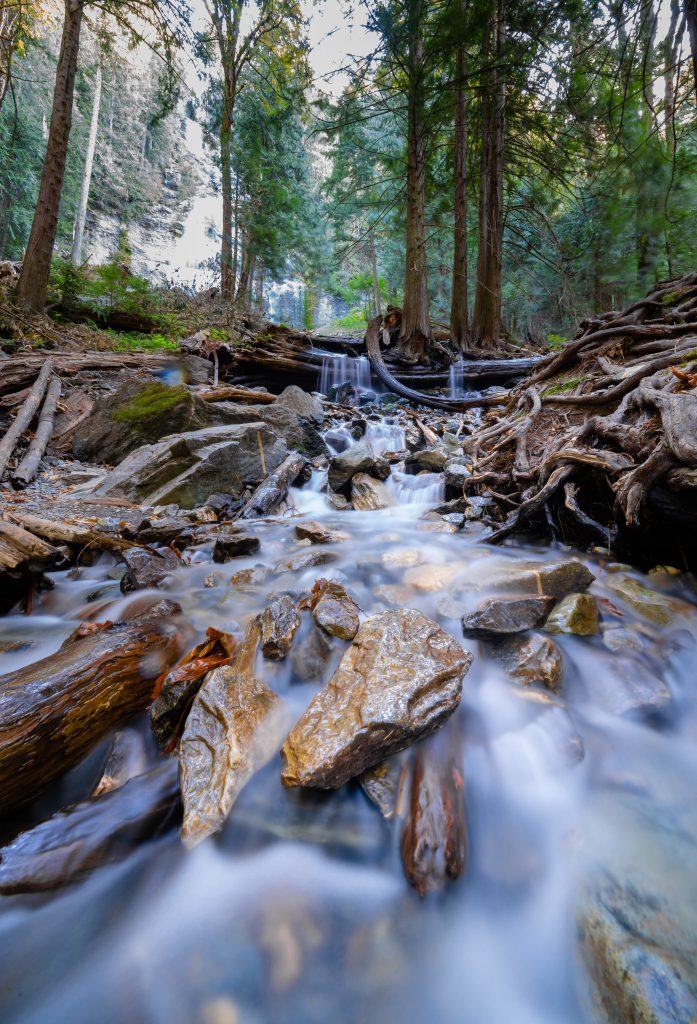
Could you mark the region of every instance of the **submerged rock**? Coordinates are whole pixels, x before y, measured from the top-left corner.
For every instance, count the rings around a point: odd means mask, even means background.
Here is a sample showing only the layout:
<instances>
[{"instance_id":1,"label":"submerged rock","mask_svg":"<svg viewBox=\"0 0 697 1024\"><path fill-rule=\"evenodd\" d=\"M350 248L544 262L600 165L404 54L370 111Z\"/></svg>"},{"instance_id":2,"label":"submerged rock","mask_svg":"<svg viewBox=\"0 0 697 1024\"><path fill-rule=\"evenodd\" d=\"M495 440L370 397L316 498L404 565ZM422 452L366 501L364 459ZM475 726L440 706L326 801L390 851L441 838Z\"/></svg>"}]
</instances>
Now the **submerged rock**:
<instances>
[{"instance_id":1,"label":"submerged rock","mask_svg":"<svg viewBox=\"0 0 697 1024\"><path fill-rule=\"evenodd\" d=\"M338 556L336 553L329 551L311 551L304 551L282 562L276 564L273 570L275 573L292 572L296 572L322 565L328 564L337 560Z\"/></svg>"},{"instance_id":2,"label":"submerged rock","mask_svg":"<svg viewBox=\"0 0 697 1024\"><path fill-rule=\"evenodd\" d=\"M328 485L333 492L342 493L348 496L351 482L356 474L367 474L379 480L384 480L389 476L390 470L388 462L383 458L375 454L369 443L359 442L344 452L333 457L330 463L328 474Z\"/></svg>"},{"instance_id":3,"label":"submerged rock","mask_svg":"<svg viewBox=\"0 0 697 1024\"><path fill-rule=\"evenodd\" d=\"M684 614L694 609L688 604L678 599L650 589L638 580L626 573L614 573L608 575L603 582L611 594L623 601L634 611L655 624L663 626L670 624L677 615Z\"/></svg>"},{"instance_id":4,"label":"submerged rock","mask_svg":"<svg viewBox=\"0 0 697 1024\"><path fill-rule=\"evenodd\" d=\"M182 838L186 846L192 846L221 828L240 791L252 775L272 757L282 736L284 715L279 697L252 674L260 630L258 620L254 620L248 629L235 665L218 668L209 673L191 708L180 744L181 788L184 811Z\"/></svg>"},{"instance_id":5,"label":"submerged rock","mask_svg":"<svg viewBox=\"0 0 697 1024\"><path fill-rule=\"evenodd\" d=\"M311 520L304 520L295 525L295 533L299 540L308 540L314 544L322 545L344 541L349 539L349 535L339 531L333 530L321 523Z\"/></svg>"},{"instance_id":6,"label":"submerged rock","mask_svg":"<svg viewBox=\"0 0 697 1024\"><path fill-rule=\"evenodd\" d=\"M525 635L514 635L487 643L487 653L500 664L511 678L525 686L540 685L555 693L560 691L563 668L562 656L555 642L539 633L533 633Z\"/></svg>"},{"instance_id":7,"label":"submerged rock","mask_svg":"<svg viewBox=\"0 0 697 1024\"><path fill-rule=\"evenodd\" d=\"M366 795L378 808L386 820L392 820L398 812L399 793L404 771L402 763L395 757L391 757L362 773L359 779L360 784Z\"/></svg>"},{"instance_id":8,"label":"submerged rock","mask_svg":"<svg viewBox=\"0 0 697 1024\"><path fill-rule=\"evenodd\" d=\"M584 636L595 635L599 630L599 621L597 605L593 596L589 594L569 594L552 611L545 625L545 630L550 633L561 634L572 634Z\"/></svg>"},{"instance_id":9,"label":"submerged rock","mask_svg":"<svg viewBox=\"0 0 697 1024\"><path fill-rule=\"evenodd\" d=\"M321 629L313 625L308 634L292 647L291 662L294 674L300 682L314 682L323 681L328 664L336 646L333 640Z\"/></svg>"},{"instance_id":10,"label":"submerged rock","mask_svg":"<svg viewBox=\"0 0 697 1024\"><path fill-rule=\"evenodd\" d=\"M491 598L482 602L475 611L464 616L462 620L463 631L465 635L473 636L517 633L536 628L544 624L554 603L554 598L538 596L507 598Z\"/></svg>"},{"instance_id":11,"label":"submerged rock","mask_svg":"<svg viewBox=\"0 0 697 1024\"><path fill-rule=\"evenodd\" d=\"M447 454L442 448L434 448L415 452L407 456L405 460L405 468L409 471L417 473L422 471L435 472L440 472L443 470L447 460Z\"/></svg>"},{"instance_id":12,"label":"submerged rock","mask_svg":"<svg viewBox=\"0 0 697 1024\"><path fill-rule=\"evenodd\" d=\"M284 593L275 596L261 614L260 620L261 632L261 645L263 656L274 661L284 659L290 649L296 632L300 625L300 618L296 602L290 594Z\"/></svg>"},{"instance_id":13,"label":"submerged rock","mask_svg":"<svg viewBox=\"0 0 697 1024\"><path fill-rule=\"evenodd\" d=\"M560 599L571 593L583 591L592 583L595 578L588 568L579 561L572 559L554 562L517 562L491 567L485 582L488 589L504 592L531 593Z\"/></svg>"},{"instance_id":14,"label":"submerged rock","mask_svg":"<svg viewBox=\"0 0 697 1024\"><path fill-rule=\"evenodd\" d=\"M463 677L471 665L472 656L434 622L415 610L389 610L368 619L362 626L331 680L314 698L283 744L282 752L286 763L281 775L284 786L305 786L335 788L440 726L459 705Z\"/></svg>"},{"instance_id":15,"label":"submerged rock","mask_svg":"<svg viewBox=\"0 0 697 1024\"><path fill-rule=\"evenodd\" d=\"M240 570L231 577L230 581L230 585L242 590L258 588L264 584L271 572L268 566L261 564L260 564Z\"/></svg>"},{"instance_id":16,"label":"submerged rock","mask_svg":"<svg viewBox=\"0 0 697 1024\"><path fill-rule=\"evenodd\" d=\"M351 483L351 501L355 509L361 511L370 511L383 509L394 506L397 502L383 483L364 473L360 473L354 476Z\"/></svg>"},{"instance_id":17,"label":"submerged rock","mask_svg":"<svg viewBox=\"0 0 697 1024\"><path fill-rule=\"evenodd\" d=\"M313 616L318 625L328 634L343 640L352 640L358 631L360 623L357 607L342 585L336 581L327 581L320 591L320 595L313 608Z\"/></svg>"}]
</instances>

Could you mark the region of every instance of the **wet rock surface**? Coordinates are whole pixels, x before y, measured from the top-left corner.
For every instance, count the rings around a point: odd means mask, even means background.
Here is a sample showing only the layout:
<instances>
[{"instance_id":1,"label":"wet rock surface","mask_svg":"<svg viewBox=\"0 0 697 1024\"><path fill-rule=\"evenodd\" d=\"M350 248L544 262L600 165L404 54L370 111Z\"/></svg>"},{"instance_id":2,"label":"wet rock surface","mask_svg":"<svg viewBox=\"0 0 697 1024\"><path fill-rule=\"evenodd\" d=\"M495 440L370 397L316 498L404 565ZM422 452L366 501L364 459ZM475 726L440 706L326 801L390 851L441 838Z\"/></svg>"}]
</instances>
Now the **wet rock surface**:
<instances>
[{"instance_id":1,"label":"wet rock surface","mask_svg":"<svg viewBox=\"0 0 697 1024\"><path fill-rule=\"evenodd\" d=\"M286 657L291 647L295 635L300 625L300 616L298 612L296 599L290 594L282 593L275 596L260 615L261 647L264 657L273 660L280 660Z\"/></svg>"},{"instance_id":2,"label":"wet rock surface","mask_svg":"<svg viewBox=\"0 0 697 1024\"><path fill-rule=\"evenodd\" d=\"M253 674L255 656L260 636L259 622L255 620L248 629L235 664L215 669L208 675L191 708L180 744L180 777L184 816L181 836L187 846L192 846L221 828L242 788L255 771L264 765L276 750L282 734L284 714L279 697Z\"/></svg>"},{"instance_id":3,"label":"wet rock surface","mask_svg":"<svg viewBox=\"0 0 697 1024\"><path fill-rule=\"evenodd\" d=\"M571 594L564 597L552 611L545 624L545 631L552 633L563 633L588 636L598 633L599 629L599 621L597 605L593 596L589 594Z\"/></svg>"},{"instance_id":4,"label":"wet rock surface","mask_svg":"<svg viewBox=\"0 0 697 1024\"><path fill-rule=\"evenodd\" d=\"M354 508L359 511L374 511L395 506L396 502L393 496L383 483L364 473L359 473L354 476L351 482L351 501Z\"/></svg>"},{"instance_id":5,"label":"wet rock surface","mask_svg":"<svg viewBox=\"0 0 697 1024\"><path fill-rule=\"evenodd\" d=\"M560 692L563 670L563 658L558 646L551 638L539 633L518 634L487 642L486 653L500 664L513 680L525 686L540 685L555 693Z\"/></svg>"},{"instance_id":6,"label":"wet rock surface","mask_svg":"<svg viewBox=\"0 0 697 1024\"><path fill-rule=\"evenodd\" d=\"M313 520L306 520L295 525L295 534L298 539L304 539L308 540L313 544L321 545L341 542L349 539L349 535L345 533L331 528Z\"/></svg>"},{"instance_id":7,"label":"wet rock surface","mask_svg":"<svg viewBox=\"0 0 697 1024\"><path fill-rule=\"evenodd\" d=\"M336 645L335 641L319 627L313 626L305 637L294 644L291 653L291 663L293 671L299 682L316 682L323 681L330 660L334 652Z\"/></svg>"},{"instance_id":8,"label":"wet rock surface","mask_svg":"<svg viewBox=\"0 0 697 1024\"><path fill-rule=\"evenodd\" d=\"M320 588L318 598L314 605L312 613L316 623L328 634L343 640L352 640L358 631L360 623L357 606L341 584L336 581L328 581Z\"/></svg>"},{"instance_id":9,"label":"wet rock surface","mask_svg":"<svg viewBox=\"0 0 697 1024\"><path fill-rule=\"evenodd\" d=\"M282 752L286 763L281 775L284 786L312 786L322 788L335 788L435 729L444 722L459 704L463 678L471 663L471 655L435 623L415 610L395 610L374 616L364 623L331 680L314 698L283 744Z\"/></svg>"},{"instance_id":10,"label":"wet rock surface","mask_svg":"<svg viewBox=\"0 0 697 1024\"><path fill-rule=\"evenodd\" d=\"M517 633L540 627L544 624L554 604L553 598L538 596L527 597L491 598L481 603L476 610L464 616L462 620L463 633L467 636L487 636L501 634Z\"/></svg>"},{"instance_id":11,"label":"wet rock surface","mask_svg":"<svg viewBox=\"0 0 697 1024\"><path fill-rule=\"evenodd\" d=\"M273 571L276 573L291 572L296 572L332 563L337 560L338 556L334 552L328 551L319 551L311 550L299 553L286 560L276 564Z\"/></svg>"},{"instance_id":12,"label":"wet rock surface","mask_svg":"<svg viewBox=\"0 0 697 1024\"><path fill-rule=\"evenodd\" d=\"M351 482L357 474L366 474L378 480L385 480L389 476L390 470L388 462L380 456L376 455L369 443L360 442L342 453L333 457L330 463L328 474L328 484L332 491L348 496Z\"/></svg>"},{"instance_id":13,"label":"wet rock surface","mask_svg":"<svg viewBox=\"0 0 697 1024\"><path fill-rule=\"evenodd\" d=\"M533 593L560 599L571 593L584 591L593 581L595 577L583 563L573 559L547 562L518 562L504 566L493 566L486 577L486 584L490 589L505 592Z\"/></svg>"},{"instance_id":14,"label":"wet rock surface","mask_svg":"<svg viewBox=\"0 0 697 1024\"><path fill-rule=\"evenodd\" d=\"M240 557L256 553L260 547L260 540L255 536L241 533L232 530L222 531L216 535L213 550L213 560L218 563L223 563L233 558Z\"/></svg>"},{"instance_id":15,"label":"wet rock surface","mask_svg":"<svg viewBox=\"0 0 697 1024\"><path fill-rule=\"evenodd\" d=\"M176 554L169 548L163 548L156 550L133 547L124 551L122 557L127 567L120 584L121 590L125 593L150 587L156 587L180 568L181 563Z\"/></svg>"}]
</instances>

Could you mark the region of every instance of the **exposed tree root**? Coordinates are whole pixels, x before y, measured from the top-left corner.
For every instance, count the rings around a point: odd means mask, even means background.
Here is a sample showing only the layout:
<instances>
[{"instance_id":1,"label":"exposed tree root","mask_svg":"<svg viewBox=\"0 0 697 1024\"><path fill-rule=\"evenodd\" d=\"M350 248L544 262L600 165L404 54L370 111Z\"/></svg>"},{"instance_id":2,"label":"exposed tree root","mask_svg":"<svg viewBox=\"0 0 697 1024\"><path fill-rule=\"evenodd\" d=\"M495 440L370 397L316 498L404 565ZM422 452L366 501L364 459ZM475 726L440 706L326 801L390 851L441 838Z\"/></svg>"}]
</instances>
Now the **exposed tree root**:
<instances>
[{"instance_id":1,"label":"exposed tree root","mask_svg":"<svg viewBox=\"0 0 697 1024\"><path fill-rule=\"evenodd\" d=\"M662 511L673 502L676 521L685 521L697 510L697 272L658 286L648 297L625 310L584 322L576 338L538 366L528 380L510 393L507 411L486 423L465 441L474 463L466 490L494 497L499 517L492 520L491 542L498 542L524 528L555 534L558 524L564 537L580 544L615 548L650 561L655 555L646 545L645 526L651 525L651 540L663 551L673 551L691 566L697 565L697 539L664 535L650 507L652 491L659 485ZM512 500L523 498L512 510Z\"/></svg>"}]
</instances>

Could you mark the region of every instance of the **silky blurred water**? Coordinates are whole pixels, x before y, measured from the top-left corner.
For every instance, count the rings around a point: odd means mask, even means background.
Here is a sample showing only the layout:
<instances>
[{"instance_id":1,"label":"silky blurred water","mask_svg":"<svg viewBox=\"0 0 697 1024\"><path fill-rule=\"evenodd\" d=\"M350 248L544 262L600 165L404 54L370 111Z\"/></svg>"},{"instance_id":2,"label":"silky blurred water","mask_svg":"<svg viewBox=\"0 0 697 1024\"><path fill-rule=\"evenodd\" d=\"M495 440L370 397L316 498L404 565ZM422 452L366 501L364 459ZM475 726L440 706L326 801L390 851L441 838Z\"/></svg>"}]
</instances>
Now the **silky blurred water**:
<instances>
[{"instance_id":1,"label":"silky blurred water","mask_svg":"<svg viewBox=\"0 0 697 1024\"><path fill-rule=\"evenodd\" d=\"M576 917L584 885L599 869L646 880L675 907L681 929L697 934L695 864L697 766L694 670L697 611L689 579L664 573L640 578L670 609L669 623L660 627L631 609L607 584L627 568L560 549L486 546L477 523L461 534L433 532L421 505L408 501L380 512L339 512L329 507L318 473L309 487L293 491L284 514L248 527L262 542L258 554L214 565L209 544L185 552L185 565L164 589L180 605L195 642L210 625L239 635L273 592L307 593L320 575L342 580L365 616L390 607L413 607L436 619L475 654L457 714L445 728L456 731L462 745L470 859L463 879L422 900L406 885L399 859L400 825L386 823L354 783L333 794L282 790L278 756L245 787L220 836L186 853L173 832L60 893L0 900L0 1019L5 1024L93 1024L336 1024L340 1022L466 1024L591 1024L586 977L577 950ZM557 637L564 659L564 685L560 697L515 685L473 640L463 639L458 617L486 596L491 579L512 563L582 557L597 577L591 589L599 601L603 633L590 638ZM83 619L119 619L144 595L121 596L114 561L106 556L89 568L53 575L54 589L39 596L32 617L14 614L0 621L0 668L3 672L50 654ZM321 680L307 682L298 657L277 663L258 660L258 672L299 717L317 687L330 676L347 645L337 641ZM672 698L660 715L618 710L617 694L630 698L641 671L663 681ZM294 527L301 516L318 518L346 538L321 550L296 539ZM334 562L295 572L273 572L273 567L295 554L320 550L336 555ZM261 585L231 586L232 575L258 564L271 570ZM434 479L394 475L393 494L409 488L436 489ZM612 628L627 629L636 642L612 651L603 639ZM301 648L313 624L306 614L293 648Z\"/></svg>"}]
</instances>

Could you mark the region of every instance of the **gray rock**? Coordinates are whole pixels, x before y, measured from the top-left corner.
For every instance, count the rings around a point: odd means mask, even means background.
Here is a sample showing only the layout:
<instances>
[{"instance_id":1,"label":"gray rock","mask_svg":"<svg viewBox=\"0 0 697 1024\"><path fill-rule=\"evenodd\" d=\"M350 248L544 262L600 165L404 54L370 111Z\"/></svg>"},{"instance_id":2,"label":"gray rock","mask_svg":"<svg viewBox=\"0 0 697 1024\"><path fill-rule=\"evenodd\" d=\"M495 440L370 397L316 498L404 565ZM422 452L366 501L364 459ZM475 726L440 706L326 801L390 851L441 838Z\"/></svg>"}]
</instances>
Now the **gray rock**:
<instances>
[{"instance_id":1,"label":"gray rock","mask_svg":"<svg viewBox=\"0 0 697 1024\"><path fill-rule=\"evenodd\" d=\"M370 511L383 509L397 505L396 500L384 484L365 473L359 473L354 476L351 482L351 501L354 509L361 511Z\"/></svg>"},{"instance_id":2,"label":"gray rock","mask_svg":"<svg viewBox=\"0 0 697 1024\"><path fill-rule=\"evenodd\" d=\"M261 638L261 645L263 656L271 660L280 660L286 657L291 647L295 634L301 624L296 602L290 594L284 593L274 596L260 616Z\"/></svg>"},{"instance_id":3,"label":"gray rock","mask_svg":"<svg viewBox=\"0 0 697 1024\"><path fill-rule=\"evenodd\" d=\"M463 492L464 483L471 474L467 468L459 462L449 461L444 468L444 483L447 491L454 491L460 496Z\"/></svg>"},{"instance_id":4,"label":"gray rock","mask_svg":"<svg viewBox=\"0 0 697 1024\"><path fill-rule=\"evenodd\" d=\"M324 436L326 443L332 447L338 453L344 453L351 445L350 438L341 429L331 429L326 432Z\"/></svg>"},{"instance_id":5,"label":"gray rock","mask_svg":"<svg viewBox=\"0 0 697 1024\"><path fill-rule=\"evenodd\" d=\"M352 640L358 631L360 623L357 607L342 585L333 579L327 582L320 590L320 595L313 608L313 616L317 624L328 634L343 640Z\"/></svg>"},{"instance_id":6,"label":"gray rock","mask_svg":"<svg viewBox=\"0 0 697 1024\"><path fill-rule=\"evenodd\" d=\"M348 496L351 482L354 476L360 473L367 474L379 480L384 480L389 476L390 470L388 462L380 456L376 456L371 446L365 442L360 442L331 459L328 474L328 484L332 491L342 493Z\"/></svg>"},{"instance_id":7,"label":"gray rock","mask_svg":"<svg viewBox=\"0 0 697 1024\"><path fill-rule=\"evenodd\" d=\"M290 385L279 395L276 404L284 407L295 413L300 418L311 421L320 426L324 421L324 410L320 401L296 385Z\"/></svg>"},{"instance_id":8,"label":"gray rock","mask_svg":"<svg viewBox=\"0 0 697 1024\"><path fill-rule=\"evenodd\" d=\"M496 567L486 578L486 588L503 592L536 593L561 599L570 593L584 591L596 577L578 560L569 559L555 562L518 562Z\"/></svg>"},{"instance_id":9,"label":"gray rock","mask_svg":"<svg viewBox=\"0 0 697 1024\"><path fill-rule=\"evenodd\" d=\"M273 403L260 405L247 405L230 402L215 403L220 420L227 423L263 422L280 438L284 440L287 447L307 456L312 457L327 454L327 447L317 428L315 420L298 414L293 407L292 397L288 403L282 403L280 398ZM312 402L316 401L308 395L307 398Z\"/></svg>"},{"instance_id":10,"label":"gray rock","mask_svg":"<svg viewBox=\"0 0 697 1024\"><path fill-rule=\"evenodd\" d=\"M553 640L538 633L532 633L527 635L514 635L490 642L487 646L487 653L502 666L511 679L524 685L540 685L557 694L561 687L563 664L561 652Z\"/></svg>"},{"instance_id":11,"label":"gray rock","mask_svg":"<svg viewBox=\"0 0 697 1024\"><path fill-rule=\"evenodd\" d=\"M164 548L158 551L150 550L139 547L132 547L122 552L122 557L128 568L121 580L120 587L123 593L151 587L156 587L182 566L176 554L169 548Z\"/></svg>"},{"instance_id":12,"label":"gray rock","mask_svg":"<svg viewBox=\"0 0 697 1024\"><path fill-rule=\"evenodd\" d=\"M306 636L293 646L291 654L291 662L294 674L300 682L320 682L324 680L328 664L336 646L335 642L322 630L313 624L310 630Z\"/></svg>"},{"instance_id":13,"label":"gray rock","mask_svg":"<svg viewBox=\"0 0 697 1024\"><path fill-rule=\"evenodd\" d=\"M185 508L193 508L202 504L212 492L221 491L240 498L247 486L255 487L287 457L286 444L262 422L210 427L167 437L156 443L145 445L135 450L109 474L96 493L104 495L123 497L145 505L165 505L173 503ZM260 441L264 452L264 468L261 460Z\"/></svg>"},{"instance_id":14,"label":"gray rock","mask_svg":"<svg viewBox=\"0 0 697 1024\"><path fill-rule=\"evenodd\" d=\"M81 461L116 464L137 448L156 441L167 435L198 430L211 424L211 412L208 403L194 396L185 385L169 386L151 378L126 380L111 394L100 398L91 413L77 426L73 435L73 454Z\"/></svg>"},{"instance_id":15,"label":"gray rock","mask_svg":"<svg viewBox=\"0 0 697 1024\"><path fill-rule=\"evenodd\" d=\"M441 448L434 448L415 452L407 456L405 460L405 470L417 473L422 471L435 472L440 472L444 469L447 459L447 453Z\"/></svg>"},{"instance_id":16,"label":"gray rock","mask_svg":"<svg viewBox=\"0 0 697 1024\"><path fill-rule=\"evenodd\" d=\"M322 565L331 563L337 560L337 554L331 551L323 551L312 550L308 551L304 551L288 559L276 564L273 571L276 573L291 572L296 572Z\"/></svg>"},{"instance_id":17,"label":"gray rock","mask_svg":"<svg viewBox=\"0 0 697 1024\"><path fill-rule=\"evenodd\" d=\"M245 556L257 552L261 546L259 540L256 536L239 533L233 530L217 533L213 549L213 560L218 563L223 563L235 557Z\"/></svg>"},{"instance_id":18,"label":"gray rock","mask_svg":"<svg viewBox=\"0 0 697 1024\"><path fill-rule=\"evenodd\" d=\"M466 636L481 636L516 633L537 628L543 625L554 604L553 598L538 596L523 596L508 598L491 598L483 602L475 611L464 616L462 620L463 631Z\"/></svg>"},{"instance_id":19,"label":"gray rock","mask_svg":"<svg viewBox=\"0 0 697 1024\"><path fill-rule=\"evenodd\" d=\"M281 775L284 786L337 787L439 727L459 705L463 678L473 659L455 640L434 622L415 610L388 610L369 619L362 626L331 680L314 698L283 744L282 752L286 763Z\"/></svg>"}]
</instances>

